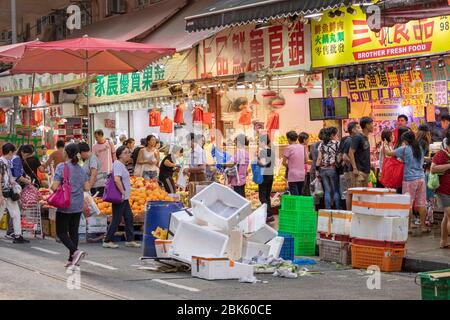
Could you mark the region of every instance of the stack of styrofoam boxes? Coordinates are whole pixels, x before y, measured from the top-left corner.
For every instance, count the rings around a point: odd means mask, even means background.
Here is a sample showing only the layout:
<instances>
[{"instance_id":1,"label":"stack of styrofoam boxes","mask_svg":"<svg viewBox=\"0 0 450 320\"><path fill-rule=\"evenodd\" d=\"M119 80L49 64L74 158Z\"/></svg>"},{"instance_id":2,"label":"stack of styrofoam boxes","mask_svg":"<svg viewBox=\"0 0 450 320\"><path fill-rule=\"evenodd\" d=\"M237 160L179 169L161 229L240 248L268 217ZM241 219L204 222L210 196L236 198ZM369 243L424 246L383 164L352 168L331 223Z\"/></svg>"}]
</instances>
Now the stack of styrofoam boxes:
<instances>
[{"instance_id":1,"label":"stack of styrofoam boxes","mask_svg":"<svg viewBox=\"0 0 450 320\"><path fill-rule=\"evenodd\" d=\"M394 189L366 188L352 188L351 191L353 195L352 202L352 207L353 215L350 234L352 238L352 266L355 268L366 268L371 265L375 265L379 266L381 271L390 272L395 272L400 271L405 252L405 246L408 236L408 220L410 208L410 195L406 194L402 195L396 194Z\"/></svg>"},{"instance_id":2,"label":"stack of styrofoam boxes","mask_svg":"<svg viewBox=\"0 0 450 320\"><path fill-rule=\"evenodd\" d=\"M343 265L351 265L350 237L350 233L352 217L352 211L336 210L331 210L325 209L323 210L319 210L318 217L318 223L317 230L319 234L319 256L321 260L339 263Z\"/></svg>"},{"instance_id":3,"label":"stack of styrofoam boxes","mask_svg":"<svg viewBox=\"0 0 450 320\"><path fill-rule=\"evenodd\" d=\"M172 242L156 243L158 253L192 265L192 275L210 280L217 279L234 279L249 276L253 267L237 261L250 259L258 255L265 257L271 254L278 257L282 244L282 239L276 237L276 231L265 224L266 214L266 209L264 205L252 214L250 201L242 197L228 187L217 183L213 183L205 188L191 199L192 209L178 212L172 214L169 229L169 236ZM168 244L168 251L164 248Z\"/></svg>"},{"instance_id":4,"label":"stack of styrofoam boxes","mask_svg":"<svg viewBox=\"0 0 450 320\"><path fill-rule=\"evenodd\" d=\"M297 196L283 195L281 208L279 211L279 221L278 232L288 234L294 237L294 251L296 256L316 256L317 217L317 213L314 209L314 198L305 196Z\"/></svg>"},{"instance_id":5,"label":"stack of styrofoam boxes","mask_svg":"<svg viewBox=\"0 0 450 320\"><path fill-rule=\"evenodd\" d=\"M107 217L105 216L92 216L88 218L87 219L87 235L86 237L88 242L98 242L102 241L107 231Z\"/></svg>"}]
</instances>

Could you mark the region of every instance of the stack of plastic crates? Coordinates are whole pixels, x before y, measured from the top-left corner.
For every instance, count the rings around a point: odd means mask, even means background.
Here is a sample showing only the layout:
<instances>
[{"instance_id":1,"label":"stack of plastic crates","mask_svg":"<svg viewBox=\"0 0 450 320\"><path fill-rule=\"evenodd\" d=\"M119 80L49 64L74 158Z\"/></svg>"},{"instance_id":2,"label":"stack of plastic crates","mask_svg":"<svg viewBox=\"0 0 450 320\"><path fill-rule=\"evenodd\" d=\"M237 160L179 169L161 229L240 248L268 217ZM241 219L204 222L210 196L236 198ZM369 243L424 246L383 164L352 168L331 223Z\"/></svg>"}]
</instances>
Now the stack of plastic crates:
<instances>
[{"instance_id":1,"label":"stack of plastic crates","mask_svg":"<svg viewBox=\"0 0 450 320\"><path fill-rule=\"evenodd\" d=\"M282 195L282 201L281 208L279 212L279 225L278 229L280 233L288 234L294 237L294 252L296 256L315 256L316 252L317 219L317 212L314 211L314 197Z\"/></svg>"},{"instance_id":2,"label":"stack of plastic crates","mask_svg":"<svg viewBox=\"0 0 450 320\"><path fill-rule=\"evenodd\" d=\"M450 269L443 270L438 270L436 271L419 273L418 276L420 277L421 295L422 300L450 300Z\"/></svg>"},{"instance_id":3,"label":"stack of plastic crates","mask_svg":"<svg viewBox=\"0 0 450 320\"><path fill-rule=\"evenodd\" d=\"M279 232L278 234L279 236L284 238L284 240L282 248L280 252L280 257L285 260L289 260L293 261L294 259L294 238L290 234L284 233Z\"/></svg>"}]
</instances>

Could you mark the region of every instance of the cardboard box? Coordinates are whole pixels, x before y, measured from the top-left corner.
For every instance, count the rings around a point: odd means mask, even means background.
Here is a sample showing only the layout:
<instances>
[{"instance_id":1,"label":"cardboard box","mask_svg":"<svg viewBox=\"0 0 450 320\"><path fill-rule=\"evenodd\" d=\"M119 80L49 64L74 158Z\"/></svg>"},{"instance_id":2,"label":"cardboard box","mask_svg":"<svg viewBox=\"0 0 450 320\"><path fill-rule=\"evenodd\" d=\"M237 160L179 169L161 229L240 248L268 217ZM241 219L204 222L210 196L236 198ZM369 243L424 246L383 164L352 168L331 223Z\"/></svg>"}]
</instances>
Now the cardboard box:
<instances>
[{"instance_id":1,"label":"cardboard box","mask_svg":"<svg viewBox=\"0 0 450 320\"><path fill-rule=\"evenodd\" d=\"M318 215L317 232L323 232L328 234L350 235L352 217L353 213L350 211L321 209L323 210L319 210Z\"/></svg>"},{"instance_id":2,"label":"cardboard box","mask_svg":"<svg viewBox=\"0 0 450 320\"><path fill-rule=\"evenodd\" d=\"M50 237L57 239L56 238L56 224L55 220L50 220Z\"/></svg>"},{"instance_id":3,"label":"cardboard box","mask_svg":"<svg viewBox=\"0 0 450 320\"><path fill-rule=\"evenodd\" d=\"M408 217L411 205L410 204L410 194L380 194L358 193L354 193L352 200L352 212L358 214L362 214L389 217Z\"/></svg>"},{"instance_id":4,"label":"cardboard box","mask_svg":"<svg viewBox=\"0 0 450 320\"><path fill-rule=\"evenodd\" d=\"M94 216L87 218L87 233L106 233L107 231L107 216Z\"/></svg>"},{"instance_id":5,"label":"cardboard box","mask_svg":"<svg viewBox=\"0 0 450 320\"><path fill-rule=\"evenodd\" d=\"M236 262L224 257L220 258L214 257L203 257L193 256L191 264L191 273L193 277L202 278L202 279L211 280L239 279L244 277L248 278L254 276L254 271L253 266Z\"/></svg>"},{"instance_id":6,"label":"cardboard box","mask_svg":"<svg viewBox=\"0 0 450 320\"><path fill-rule=\"evenodd\" d=\"M251 202L238 194L228 187L217 183L212 183L191 199L192 208L192 212L195 217L201 220L208 222L208 224L213 225L227 231L231 231L241 221L251 214Z\"/></svg>"},{"instance_id":7,"label":"cardboard box","mask_svg":"<svg viewBox=\"0 0 450 320\"><path fill-rule=\"evenodd\" d=\"M155 242L155 246L157 257L165 257L163 258L169 257L169 251L171 248L173 241L171 240L166 240L156 239Z\"/></svg>"},{"instance_id":8,"label":"cardboard box","mask_svg":"<svg viewBox=\"0 0 450 320\"><path fill-rule=\"evenodd\" d=\"M51 224L49 219L44 219L44 217L41 221L42 227L42 231L45 236L50 236L51 234Z\"/></svg>"},{"instance_id":9,"label":"cardboard box","mask_svg":"<svg viewBox=\"0 0 450 320\"><path fill-rule=\"evenodd\" d=\"M265 244L272 240L273 239L278 235L278 232L267 224L264 225L264 226L255 232L247 236L247 240L251 242L255 242Z\"/></svg>"},{"instance_id":10,"label":"cardboard box","mask_svg":"<svg viewBox=\"0 0 450 320\"><path fill-rule=\"evenodd\" d=\"M210 230L194 224L183 221L181 221L175 233L173 240L173 252L169 256L182 262L191 263L192 256L208 256L223 257L228 244L229 238L224 234Z\"/></svg>"},{"instance_id":11,"label":"cardboard box","mask_svg":"<svg viewBox=\"0 0 450 320\"><path fill-rule=\"evenodd\" d=\"M350 236L353 238L358 238L383 241L407 241L408 235L408 217L393 217L373 216L362 214L354 214L352 220Z\"/></svg>"}]
</instances>

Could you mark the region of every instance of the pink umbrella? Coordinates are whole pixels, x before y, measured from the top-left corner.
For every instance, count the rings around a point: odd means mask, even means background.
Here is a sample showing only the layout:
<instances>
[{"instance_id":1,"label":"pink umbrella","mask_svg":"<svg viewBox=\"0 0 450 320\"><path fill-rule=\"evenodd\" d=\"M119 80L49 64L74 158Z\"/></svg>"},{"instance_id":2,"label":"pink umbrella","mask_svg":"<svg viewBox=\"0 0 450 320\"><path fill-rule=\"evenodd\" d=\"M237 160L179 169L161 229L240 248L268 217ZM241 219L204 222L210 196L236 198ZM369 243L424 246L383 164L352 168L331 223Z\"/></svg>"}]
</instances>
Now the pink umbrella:
<instances>
[{"instance_id":1,"label":"pink umbrella","mask_svg":"<svg viewBox=\"0 0 450 320\"><path fill-rule=\"evenodd\" d=\"M37 40L33 41L20 43L12 44L13 45L0 46L0 61L5 62L15 62L19 60L23 55L25 50L26 45L43 43Z\"/></svg>"}]
</instances>

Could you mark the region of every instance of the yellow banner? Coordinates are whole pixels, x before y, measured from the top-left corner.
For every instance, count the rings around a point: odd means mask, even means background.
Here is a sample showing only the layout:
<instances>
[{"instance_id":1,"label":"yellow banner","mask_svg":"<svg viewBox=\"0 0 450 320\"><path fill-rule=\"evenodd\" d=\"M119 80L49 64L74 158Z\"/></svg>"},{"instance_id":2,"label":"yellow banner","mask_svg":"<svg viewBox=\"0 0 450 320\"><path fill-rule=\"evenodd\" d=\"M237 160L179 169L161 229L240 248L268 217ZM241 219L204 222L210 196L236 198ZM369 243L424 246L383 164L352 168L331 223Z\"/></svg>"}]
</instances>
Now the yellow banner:
<instances>
[{"instance_id":1,"label":"yellow banner","mask_svg":"<svg viewBox=\"0 0 450 320\"><path fill-rule=\"evenodd\" d=\"M320 22L313 20L312 25L312 63L314 68L327 66L346 65L355 63L407 57L433 53L442 53L450 51L450 16L445 16L412 21L405 24L399 24L389 28L382 28L380 32L372 32L366 23L366 17L359 7L354 7L356 15L346 14L340 17L329 18L327 10L323 15Z\"/></svg>"}]
</instances>

